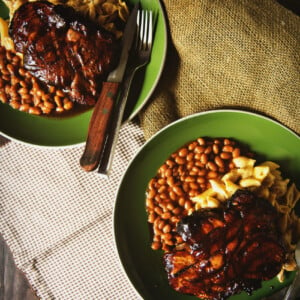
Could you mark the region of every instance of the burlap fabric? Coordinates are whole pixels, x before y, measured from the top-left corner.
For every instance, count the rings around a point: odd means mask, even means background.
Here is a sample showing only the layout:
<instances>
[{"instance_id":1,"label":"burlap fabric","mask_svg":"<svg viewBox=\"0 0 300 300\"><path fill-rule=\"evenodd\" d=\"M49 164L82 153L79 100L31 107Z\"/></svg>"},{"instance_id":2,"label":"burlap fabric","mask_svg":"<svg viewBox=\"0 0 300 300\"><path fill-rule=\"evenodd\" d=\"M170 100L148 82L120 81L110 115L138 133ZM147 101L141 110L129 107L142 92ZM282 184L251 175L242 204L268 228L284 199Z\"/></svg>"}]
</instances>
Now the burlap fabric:
<instances>
[{"instance_id":1,"label":"burlap fabric","mask_svg":"<svg viewBox=\"0 0 300 300\"><path fill-rule=\"evenodd\" d=\"M299 50L300 40L300 18L273 0L204 0L198 1L182 0L178 1L170 0L164 1L170 28L170 42L165 71L162 77L161 83L152 100L141 115L141 123L147 139L158 130L175 119L197 112L221 108L238 108L263 114L277 120L298 133L300 132L300 54Z\"/></svg>"}]
</instances>

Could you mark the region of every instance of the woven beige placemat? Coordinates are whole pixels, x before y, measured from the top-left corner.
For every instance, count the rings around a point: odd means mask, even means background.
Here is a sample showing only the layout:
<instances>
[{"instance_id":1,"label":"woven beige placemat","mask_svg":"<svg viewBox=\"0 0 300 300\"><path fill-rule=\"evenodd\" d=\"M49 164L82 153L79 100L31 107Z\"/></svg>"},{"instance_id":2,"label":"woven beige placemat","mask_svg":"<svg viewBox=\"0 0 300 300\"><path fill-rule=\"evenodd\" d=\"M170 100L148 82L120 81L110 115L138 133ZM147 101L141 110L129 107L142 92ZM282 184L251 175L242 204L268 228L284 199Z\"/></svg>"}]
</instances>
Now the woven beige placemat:
<instances>
[{"instance_id":1,"label":"woven beige placemat","mask_svg":"<svg viewBox=\"0 0 300 300\"><path fill-rule=\"evenodd\" d=\"M300 40L300 17L294 14L273 0L204 0L198 1L182 0L178 1L170 0L164 1L170 28L170 42L167 56L166 67L161 79L160 85L150 103L140 116L143 129L147 139L164 126L175 119L198 112L212 109L225 108L236 108L264 114L276 120L300 134L300 54L299 50Z\"/></svg>"},{"instance_id":2,"label":"woven beige placemat","mask_svg":"<svg viewBox=\"0 0 300 300\"><path fill-rule=\"evenodd\" d=\"M130 160L139 149L144 142L142 130L136 123L129 123L122 128L112 168L112 173L109 179L103 178L96 173L87 173L81 170L79 163L80 156L83 152L83 147L55 150L51 149L37 148L14 142L6 142L2 139L0 145L0 229L12 252L17 265L25 273L33 287L42 299L138 299L138 296L122 269L115 246L113 230L113 211L117 189L120 181Z\"/></svg>"}]
</instances>

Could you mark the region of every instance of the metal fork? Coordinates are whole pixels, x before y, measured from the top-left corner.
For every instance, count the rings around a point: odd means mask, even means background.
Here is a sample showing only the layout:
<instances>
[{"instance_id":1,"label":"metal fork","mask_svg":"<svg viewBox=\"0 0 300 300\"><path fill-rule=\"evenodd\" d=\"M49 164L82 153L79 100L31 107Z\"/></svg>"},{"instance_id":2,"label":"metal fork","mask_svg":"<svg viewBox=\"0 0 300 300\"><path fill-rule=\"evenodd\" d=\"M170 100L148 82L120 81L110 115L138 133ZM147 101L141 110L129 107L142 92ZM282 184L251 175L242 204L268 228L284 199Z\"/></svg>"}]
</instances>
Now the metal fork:
<instances>
[{"instance_id":1,"label":"metal fork","mask_svg":"<svg viewBox=\"0 0 300 300\"><path fill-rule=\"evenodd\" d=\"M125 79L122 85L120 97L113 113L111 124L106 137L106 142L100 161L98 168L98 173L109 176L111 169L113 159L120 129L122 122L127 101L131 84L137 71L148 64L150 60L153 42L154 24L155 24L153 11L149 10L139 10L137 17L137 31L134 48L134 52L131 56L133 59L129 63L128 69L126 70Z\"/></svg>"}]
</instances>

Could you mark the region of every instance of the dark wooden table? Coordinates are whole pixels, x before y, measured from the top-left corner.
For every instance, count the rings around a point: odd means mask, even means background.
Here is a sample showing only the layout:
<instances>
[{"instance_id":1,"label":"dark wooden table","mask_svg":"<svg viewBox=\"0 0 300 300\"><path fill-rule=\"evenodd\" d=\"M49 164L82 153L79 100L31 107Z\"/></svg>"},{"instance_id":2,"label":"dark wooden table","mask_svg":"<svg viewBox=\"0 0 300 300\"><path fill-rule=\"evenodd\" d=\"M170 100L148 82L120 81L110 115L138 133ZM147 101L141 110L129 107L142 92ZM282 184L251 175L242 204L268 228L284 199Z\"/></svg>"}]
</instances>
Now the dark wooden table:
<instances>
[{"instance_id":1,"label":"dark wooden table","mask_svg":"<svg viewBox=\"0 0 300 300\"><path fill-rule=\"evenodd\" d=\"M11 251L10 251L1 235L0 238L0 300L36 300L39 298L35 294L23 273L18 269L16 268Z\"/></svg>"}]
</instances>

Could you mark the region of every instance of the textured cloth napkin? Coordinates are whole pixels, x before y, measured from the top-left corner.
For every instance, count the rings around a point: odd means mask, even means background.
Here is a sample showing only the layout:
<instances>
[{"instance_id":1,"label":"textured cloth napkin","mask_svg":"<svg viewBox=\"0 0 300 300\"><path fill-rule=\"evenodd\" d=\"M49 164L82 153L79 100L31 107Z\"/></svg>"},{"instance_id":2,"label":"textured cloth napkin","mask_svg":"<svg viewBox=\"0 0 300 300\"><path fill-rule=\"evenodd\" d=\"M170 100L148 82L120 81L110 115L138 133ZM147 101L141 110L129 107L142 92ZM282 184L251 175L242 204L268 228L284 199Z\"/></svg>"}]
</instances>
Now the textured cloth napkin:
<instances>
[{"instance_id":1,"label":"textured cloth napkin","mask_svg":"<svg viewBox=\"0 0 300 300\"><path fill-rule=\"evenodd\" d=\"M271 0L164 0L169 25L171 42L167 56L166 67L158 87L149 103L140 115L141 127L133 121L122 128L113 165L113 173L109 179L102 178L94 173L84 173L79 166L79 160L84 148L54 149L36 148L3 139L0 145L0 229L13 254L18 267L25 272L31 284L42 299L135 299L139 298L123 272L119 261L113 238L113 212L116 190L130 160L148 138L164 126L177 118L201 111L218 108L239 108L262 113L275 119L299 133L299 90L300 84L299 55L300 21L298 17Z\"/></svg>"},{"instance_id":2,"label":"textured cloth napkin","mask_svg":"<svg viewBox=\"0 0 300 300\"><path fill-rule=\"evenodd\" d=\"M16 264L26 275L39 297L43 299L79 299L138 299L138 295L130 283L122 269L114 243L113 222L113 211L117 189L121 178L126 169L129 161L144 142L143 134L139 126L133 122L122 127L110 178L102 178L96 173L87 173L81 170L79 163L79 159L83 152L83 146L69 149L57 149L33 148L27 145L13 142L0 138L0 227L1 233L12 251Z\"/></svg>"},{"instance_id":3,"label":"textured cloth napkin","mask_svg":"<svg viewBox=\"0 0 300 300\"><path fill-rule=\"evenodd\" d=\"M182 0L178 1L166 0L164 2L169 23L170 35L170 45L165 68L159 87L156 91L153 101L148 105L141 116L141 124L147 139L164 126L174 120L194 113L213 109L230 108L237 108L259 113L271 117L300 134L300 50L300 17L283 7L274 0L204 0L198 1Z\"/></svg>"}]
</instances>

